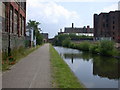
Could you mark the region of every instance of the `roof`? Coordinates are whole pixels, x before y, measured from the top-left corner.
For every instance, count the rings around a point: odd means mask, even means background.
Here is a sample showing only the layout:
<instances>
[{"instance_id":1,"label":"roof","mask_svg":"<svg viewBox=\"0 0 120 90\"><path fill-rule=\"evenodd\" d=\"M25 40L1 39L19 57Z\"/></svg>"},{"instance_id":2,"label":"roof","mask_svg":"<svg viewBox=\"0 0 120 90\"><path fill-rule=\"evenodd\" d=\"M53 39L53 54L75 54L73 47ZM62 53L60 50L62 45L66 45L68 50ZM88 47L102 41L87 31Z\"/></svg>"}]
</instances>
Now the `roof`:
<instances>
[{"instance_id":1,"label":"roof","mask_svg":"<svg viewBox=\"0 0 120 90\"><path fill-rule=\"evenodd\" d=\"M93 33L93 28L65 28L64 34L65 33Z\"/></svg>"}]
</instances>

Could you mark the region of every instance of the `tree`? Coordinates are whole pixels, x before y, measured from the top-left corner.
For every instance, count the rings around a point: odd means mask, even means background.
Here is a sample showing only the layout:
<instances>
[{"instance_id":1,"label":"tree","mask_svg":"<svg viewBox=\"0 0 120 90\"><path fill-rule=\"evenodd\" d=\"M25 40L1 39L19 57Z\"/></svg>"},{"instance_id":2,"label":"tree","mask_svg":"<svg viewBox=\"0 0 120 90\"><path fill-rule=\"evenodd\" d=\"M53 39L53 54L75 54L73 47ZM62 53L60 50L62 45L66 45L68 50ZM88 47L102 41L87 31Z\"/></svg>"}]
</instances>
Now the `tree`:
<instances>
[{"instance_id":1,"label":"tree","mask_svg":"<svg viewBox=\"0 0 120 90\"><path fill-rule=\"evenodd\" d=\"M55 36L53 43L54 45L58 46L62 46L63 41L67 39L70 39L69 35L65 34L63 34Z\"/></svg>"},{"instance_id":2,"label":"tree","mask_svg":"<svg viewBox=\"0 0 120 90\"><path fill-rule=\"evenodd\" d=\"M33 28L34 32L34 40L36 35L36 44L38 45L42 44L43 40L43 36L41 35L38 27L40 24L39 22L35 21L29 20L28 24L27 22L28 26L29 27Z\"/></svg>"}]
</instances>

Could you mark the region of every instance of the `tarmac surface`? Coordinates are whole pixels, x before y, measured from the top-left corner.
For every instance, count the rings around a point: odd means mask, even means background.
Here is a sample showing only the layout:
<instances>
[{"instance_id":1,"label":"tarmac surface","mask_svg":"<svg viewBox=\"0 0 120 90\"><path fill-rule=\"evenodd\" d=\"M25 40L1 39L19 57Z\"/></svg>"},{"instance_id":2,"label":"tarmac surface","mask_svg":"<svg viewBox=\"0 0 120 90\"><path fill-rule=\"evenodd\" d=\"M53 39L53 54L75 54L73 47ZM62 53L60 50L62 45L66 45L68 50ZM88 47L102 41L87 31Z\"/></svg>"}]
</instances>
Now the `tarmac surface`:
<instances>
[{"instance_id":1,"label":"tarmac surface","mask_svg":"<svg viewBox=\"0 0 120 90\"><path fill-rule=\"evenodd\" d=\"M51 78L50 63L49 46L49 44L46 44L42 46L38 49L30 54L26 57L21 60L16 64L10 68L12 70L6 71L4 74L3 72L2 81L2 88L51 88Z\"/></svg>"}]
</instances>

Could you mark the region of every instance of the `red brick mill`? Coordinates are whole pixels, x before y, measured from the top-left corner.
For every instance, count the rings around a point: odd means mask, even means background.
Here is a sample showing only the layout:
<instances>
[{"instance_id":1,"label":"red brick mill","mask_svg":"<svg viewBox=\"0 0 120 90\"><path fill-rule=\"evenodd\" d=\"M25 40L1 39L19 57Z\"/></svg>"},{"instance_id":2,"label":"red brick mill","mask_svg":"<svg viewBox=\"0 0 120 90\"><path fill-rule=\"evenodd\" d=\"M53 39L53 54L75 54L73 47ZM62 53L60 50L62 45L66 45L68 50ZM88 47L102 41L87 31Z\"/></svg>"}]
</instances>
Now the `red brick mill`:
<instances>
[{"instance_id":1,"label":"red brick mill","mask_svg":"<svg viewBox=\"0 0 120 90\"><path fill-rule=\"evenodd\" d=\"M25 33L26 31L25 32L26 28L26 2L19 2L15 1L13 2L0 2L0 31L2 38L2 51L5 52L10 51L8 50L9 48L12 49L17 48L21 46L24 46Z\"/></svg>"},{"instance_id":2,"label":"red brick mill","mask_svg":"<svg viewBox=\"0 0 120 90\"><path fill-rule=\"evenodd\" d=\"M108 13L100 13L99 15L95 14L94 15L94 36L96 40L103 39L103 38L106 39L104 38L114 40L115 42L120 43L120 11L118 10L116 11L111 11Z\"/></svg>"}]
</instances>

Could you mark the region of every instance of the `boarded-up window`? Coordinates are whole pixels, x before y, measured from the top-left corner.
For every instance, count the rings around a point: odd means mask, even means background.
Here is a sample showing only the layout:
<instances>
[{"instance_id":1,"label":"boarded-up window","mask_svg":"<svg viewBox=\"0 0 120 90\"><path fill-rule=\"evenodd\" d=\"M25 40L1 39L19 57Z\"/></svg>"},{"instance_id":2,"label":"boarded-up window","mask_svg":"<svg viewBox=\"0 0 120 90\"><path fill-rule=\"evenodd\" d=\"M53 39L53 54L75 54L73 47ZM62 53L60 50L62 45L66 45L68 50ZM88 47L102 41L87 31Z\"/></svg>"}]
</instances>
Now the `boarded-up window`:
<instances>
[{"instance_id":1,"label":"boarded-up window","mask_svg":"<svg viewBox=\"0 0 120 90\"><path fill-rule=\"evenodd\" d=\"M18 25L18 16L17 11L15 11L14 16L14 33L17 34L18 34L18 27L17 29Z\"/></svg>"},{"instance_id":2,"label":"boarded-up window","mask_svg":"<svg viewBox=\"0 0 120 90\"><path fill-rule=\"evenodd\" d=\"M25 24L25 20L26 19L22 18L22 34L24 37L24 31L25 27L24 22Z\"/></svg>"},{"instance_id":3,"label":"boarded-up window","mask_svg":"<svg viewBox=\"0 0 120 90\"><path fill-rule=\"evenodd\" d=\"M2 32L2 2L0 2L0 32Z\"/></svg>"},{"instance_id":4,"label":"boarded-up window","mask_svg":"<svg viewBox=\"0 0 120 90\"><path fill-rule=\"evenodd\" d=\"M2 30L5 31L5 4L2 3Z\"/></svg>"},{"instance_id":5,"label":"boarded-up window","mask_svg":"<svg viewBox=\"0 0 120 90\"><path fill-rule=\"evenodd\" d=\"M20 32L19 34L21 37L22 33L22 16L20 14Z\"/></svg>"},{"instance_id":6,"label":"boarded-up window","mask_svg":"<svg viewBox=\"0 0 120 90\"><path fill-rule=\"evenodd\" d=\"M13 9L11 5L10 10L10 33L14 32L13 31L12 28L13 30Z\"/></svg>"}]
</instances>

